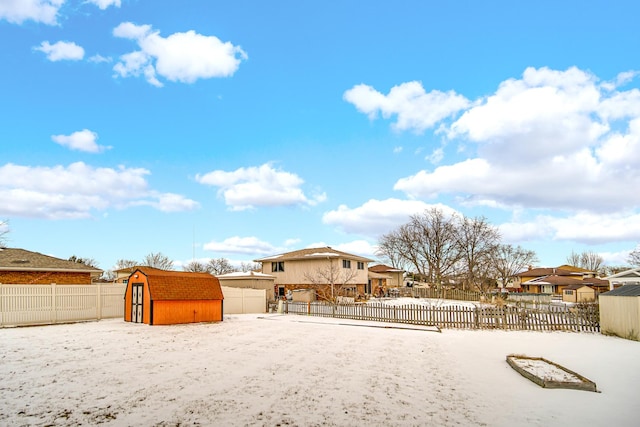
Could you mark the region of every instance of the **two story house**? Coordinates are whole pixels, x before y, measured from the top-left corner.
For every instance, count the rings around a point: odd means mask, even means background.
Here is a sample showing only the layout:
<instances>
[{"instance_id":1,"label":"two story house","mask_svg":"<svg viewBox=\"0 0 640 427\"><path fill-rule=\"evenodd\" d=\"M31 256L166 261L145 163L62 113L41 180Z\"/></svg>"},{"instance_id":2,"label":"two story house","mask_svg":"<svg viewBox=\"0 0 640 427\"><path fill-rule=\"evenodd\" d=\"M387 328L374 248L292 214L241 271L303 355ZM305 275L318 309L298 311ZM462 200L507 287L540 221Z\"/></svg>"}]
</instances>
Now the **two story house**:
<instances>
[{"instance_id":1,"label":"two story house","mask_svg":"<svg viewBox=\"0 0 640 427\"><path fill-rule=\"evenodd\" d=\"M330 247L322 247L298 250L253 260L262 265L261 273L273 276L276 296L280 298L286 296L288 292L304 289L309 290L314 290L318 299L329 301L334 301L339 297L356 297L367 293L368 279L368 263L374 261L368 258L336 250Z\"/></svg>"}]
</instances>

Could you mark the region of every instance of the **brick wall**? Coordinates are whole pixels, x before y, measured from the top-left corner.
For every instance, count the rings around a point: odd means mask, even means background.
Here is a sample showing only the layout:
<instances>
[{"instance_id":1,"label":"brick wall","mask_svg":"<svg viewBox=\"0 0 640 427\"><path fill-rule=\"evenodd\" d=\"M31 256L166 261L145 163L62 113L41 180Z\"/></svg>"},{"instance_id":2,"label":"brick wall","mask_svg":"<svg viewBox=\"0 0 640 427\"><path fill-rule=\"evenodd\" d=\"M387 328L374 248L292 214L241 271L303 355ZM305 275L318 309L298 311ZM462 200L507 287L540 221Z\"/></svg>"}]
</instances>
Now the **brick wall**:
<instances>
[{"instance_id":1,"label":"brick wall","mask_svg":"<svg viewBox=\"0 0 640 427\"><path fill-rule=\"evenodd\" d=\"M91 278L90 273L84 272L37 272L15 271L0 271L0 283L7 284L49 284L53 283L60 284L91 284Z\"/></svg>"}]
</instances>

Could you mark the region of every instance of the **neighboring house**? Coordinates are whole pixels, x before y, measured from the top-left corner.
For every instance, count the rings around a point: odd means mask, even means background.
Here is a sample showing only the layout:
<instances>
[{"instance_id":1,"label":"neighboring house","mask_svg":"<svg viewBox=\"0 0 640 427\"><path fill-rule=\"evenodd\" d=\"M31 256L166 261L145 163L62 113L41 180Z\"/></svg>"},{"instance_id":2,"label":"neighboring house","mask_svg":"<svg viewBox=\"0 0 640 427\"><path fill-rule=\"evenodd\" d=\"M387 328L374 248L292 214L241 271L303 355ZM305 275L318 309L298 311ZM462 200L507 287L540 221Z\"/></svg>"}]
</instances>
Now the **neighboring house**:
<instances>
[{"instance_id":1,"label":"neighboring house","mask_svg":"<svg viewBox=\"0 0 640 427\"><path fill-rule=\"evenodd\" d=\"M157 325L223 321L223 295L219 280L209 273L200 273L176 271L168 271L147 267L138 267L129 277L125 294L125 308L124 321Z\"/></svg>"},{"instance_id":2,"label":"neighboring house","mask_svg":"<svg viewBox=\"0 0 640 427\"><path fill-rule=\"evenodd\" d=\"M90 284L101 276L102 270L84 264L57 258L39 253L17 248L0 248L0 283L11 284L58 284L62 285L71 284Z\"/></svg>"},{"instance_id":3,"label":"neighboring house","mask_svg":"<svg viewBox=\"0 0 640 427\"><path fill-rule=\"evenodd\" d=\"M596 300L596 296L597 294L595 289L589 286L581 284L572 284L564 288L562 292L563 298L563 302L577 303L584 302L592 302Z\"/></svg>"},{"instance_id":4,"label":"neighboring house","mask_svg":"<svg viewBox=\"0 0 640 427\"><path fill-rule=\"evenodd\" d=\"M278 298L286 297L288 291L294 291L300 289L314 289L319 299L332 300L340 296L354 297L365 294L368 281L368 265L372 260L364 257L336 250L330 247L322 247L299 250L254 260L262 265L262 273L274 276Z\"/></svg>"},{"instance_id":5,"label":"neighboring house","mask_svg":"<svg viewBox=\"0 0 640 427\"><path fill-rule=\"evenodd\" d=\"M636 284L628 284L607 292L600 294L599 299L600 325L601 333L608 335L615 335L627 339L640 341L640 285Z\"/></svg>"},{"instance_id":6,"label":"neighboring house","mask_svg":"<svg viewBox=\"0 0 640 427\"><path fill-rule=\"evenodd\" d=\"M555 268L535 268L516 274L515 277L514 288L520 288L523 292L534 293L540 293L561 295L566 287L579 284L591 286L597 293L606 291L608 286L608 282L604 280L595 277L596 273L588 270L566 265Z\"/></svg>"},{"instance_id":7,"label":"neighboring house","mask_svg":"<svg viewBox=\"0 0 640 427\"><path fill-rule=\"evenodd\" d=\"M381 264L379 264L368 268L370 272L380 273L389 277L386 284L387 287L393 287L393 288L405 286L404 279L404 275L405 271L401 269L396 268Z\"/></svg>"},{"instance_id":8,"label":"neighboring house","mask_svg":"<svg viewBox=\"0 0 640 427\"><path fill-rule=\"evenodd\" d=\"M116 270L114 272L116 276L114 280L114 283L120 283L127 284L128 279L132 272L139 268L144 266L134 266L132 267L128 267Z\"/></svg>"},{"instance_id":9,"label":"neighboring house","mask_svg":"<svg viewBox=\"0 0 640 427\"><path fill-rule=\"evenodd\" d=\"M368 284L365 290L365 295L372 295L377 297L381 297L387 293L389 286L388 284L391 279L391 276L385 274L369 271L368 276Z\"/></svg>"},{"instance_id":10,"label":"neighboring house","mask_svg":"<svg viewBox=\"0 0 640 427\"><path fill-rule=\"evenodd\" d=\"M634 284L635 285L640 285L640 267L632 269L626 270L616 274L604 278L609 281L610 285L610 289L614 289L621 286L626 285Z\"/></svg>"}]
</instances>

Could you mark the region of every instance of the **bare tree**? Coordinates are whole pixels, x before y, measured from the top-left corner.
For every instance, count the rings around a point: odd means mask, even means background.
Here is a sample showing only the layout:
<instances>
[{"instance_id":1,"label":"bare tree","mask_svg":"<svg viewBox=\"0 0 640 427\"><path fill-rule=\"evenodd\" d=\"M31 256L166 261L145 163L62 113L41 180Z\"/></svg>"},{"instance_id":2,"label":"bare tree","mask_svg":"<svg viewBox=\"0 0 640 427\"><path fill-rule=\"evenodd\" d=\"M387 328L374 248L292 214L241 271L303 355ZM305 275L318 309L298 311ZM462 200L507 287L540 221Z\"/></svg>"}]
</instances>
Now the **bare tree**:
<instances>
[{"instance_id":1,"label":"bare tree","mask_svg":"<svg viewBox=\"0 0 640 427\"><path fill-rule=\"evenodd\" d=\"M567 256L566 261L568 265L579 267L581 261L580 254L572 250L571 255Z\"/></svg>"},{"instance_id":2,"label":"bare tree","mask_svg":"<svg viewBox=\"0 0 640 427\"><path fill-rule=\"evenodd\" d=\"M262 267L263 266L259 263L253 262L241 262L239 267L240 271L244 272L257 271L261 271Z\"/></svg>"},{"instance_id":3,"label":"bare tree","mask_svg":"<svg viewBox=\"0 0 640 427\"><path fill-rule=\"evenodd\" d=\"M500 282L503 287L506 287L507 283L518 273L525 270L528 267L538 262L538 258L534 251L527 250L519 246L515 246L508 244L500 244L495 247L491 254L491 262L496 275L496 279Z\"/></svg>"},{"instance_id":4,"label":"bare tree","mask_svg":"<svg viewBox=\"0 0 640 427\"><path fill-rule=\"evenodd\" d=\"M388 264L392 267L407 270L407 261L403 255L403 244L398 232L392 232L382 235L378 242L378 247L375 253L385 264Z\"/></svg>"},{"instance_id":5,"label":"bare tree","mask_svg":"<svg viewBox=\"0 0 640 427\"><path fill-rule=\"evenodd\" d=\"M9 225L8 220L0 220L0 248L4 248L6 247L6 243L7 241L6 236L9 232Z\"/></svg>"},{"instance_id":6,"label":"bare tree","mask_svg":"<svg viewBox=\"0 0 640 427\"><path fill-rule=\"evenodd\" d=\"M450 278L455 275L456 267L461 258L455 222L455 217L447 217L441 209L437 208L427 209L423 214L412 216L409 224L410 230L414 237L416 256L424 263L428 266L428 276L438 289Z\"/></svg>"},{"instance_id":7,"label":"bare tree","mask_svg":"<svg viewBox=\"0 0 640 427\"><path fill-rule=\"evenodd\" d=\"M142 263L143 265L164 270L173 270L173 261L171 260L165 255L159 252L157 253L151 253L145 256Z\"/></svg>"},{"instance_id":8,"label":"bare tree","mask_svg":"<svg viewBox=\"0 0 640 427\"><path fill-rule=\"evenodd\" d=\"M189 272L208 272L208 265L205 263L197 261L196 262L195 260L188 263L183 266L183 270Z\"/></svg>"},{"instance_id":9,"label":"bare tree","mask_svg":"<svg viewBox=\"0 0 640 427\"><path fill-rule=\"evenodd\" d=\"M462 270L463 284L463 289L477 289L483 292L487 291L495 282L495 275L492 280L489 267L491 254L500 240L500 235L497 229L488 223L487 219L483 217L475 218L461 217L458 221L456 232L457 232L457 242L460 252L461 261L460 266Z\"/></svg>"},{"instance_id":10,"label":"bare tree","mask_svg":"<svg viewBox=\"0 0 640 427\"><path fill-rule=\"evenodd\" d=\"M328 302L333 303L337 302L337 297L344 296L346 290L344 285L348 285L357 275L357 270L350 268L344 268L340 266L337 259L328 258L326 264L317 268L312 272L305 272L304 276L308 281L317 286L317 293L319 298ZM330 285L325 292L322 285Z\"/></svg>"},{"instance_id":11,"label":"bare tree","mask_svg":"<svg viewBox=\"0 0 640 427\"><path fill-rule=\"evenodd\" d=\"M570 265L582 268L587 270L596 272L600 273L603 268L604 258L600 255L592 251L584 251L578 254L573 250L567 258L567 263Z\"/></svg>"},{"instance_id":12,"label":"bare tree","mask_svg":"<svg viewBox=\"0 0 640 427\"><path fill-rule=\"evenodd\" d=\"M140 265L142 264L137 261L133 260L122 259L118 259L120 260L117 260L113 268L115 270L127 269L128 268L130 269L136 266Z\"/></svg>"},{"instance_id":13,"label":"bare tree","mask_svg":"<svg viewBox=\"0 0 640 427\"><path fill-rule=\"evenodd\" d=\"M220 275L225 274L236 271L236 270L231 264L228 259L224 258L218 258L216 259L212 259L208 262L207 267L207 271L214 275Z\"/></svg>"},{"instance_id":14,"label":"bare tree","mask_svg":"<svg viewBox=\"0 0 640 427\"><path fill-rule=\"evenodd\" d=\"M628 262L633 266L640 267L640 245L639 245L632 251L631 251L628 258Z\"/></svg>"},{"instance_id":15,"label":"bare tree","mask_svg":"<svg viewBox=\"0 0 640 427\"><path fill-rule=\"evenodd\" d=\"M90 267L98 268L98 263L95 259L91 258L83 258L77 257L73 255L67 260L78 263L83 264Z\"/></svg>"}]
</instances>

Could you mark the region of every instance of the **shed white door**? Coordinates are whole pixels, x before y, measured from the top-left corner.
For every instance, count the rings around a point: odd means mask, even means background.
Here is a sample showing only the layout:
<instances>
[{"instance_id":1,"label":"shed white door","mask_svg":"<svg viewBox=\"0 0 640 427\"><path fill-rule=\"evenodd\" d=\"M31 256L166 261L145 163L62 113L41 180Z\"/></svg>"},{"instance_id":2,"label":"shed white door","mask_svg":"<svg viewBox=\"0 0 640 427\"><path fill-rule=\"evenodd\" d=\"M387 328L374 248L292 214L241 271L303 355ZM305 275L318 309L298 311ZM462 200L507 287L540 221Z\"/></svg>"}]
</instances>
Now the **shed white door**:
<instances>
[{"instance_id":1,"label":"shed white door","mask_svg":"<svg viewBox=\"0 0 640 427\"><path fill-rule=\"evenodd\" d=\"M135 323L143 323L143 284L132 284L132 296L131 317L131 321Z\"/></svg>"}]
</instances>

